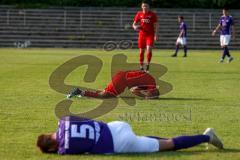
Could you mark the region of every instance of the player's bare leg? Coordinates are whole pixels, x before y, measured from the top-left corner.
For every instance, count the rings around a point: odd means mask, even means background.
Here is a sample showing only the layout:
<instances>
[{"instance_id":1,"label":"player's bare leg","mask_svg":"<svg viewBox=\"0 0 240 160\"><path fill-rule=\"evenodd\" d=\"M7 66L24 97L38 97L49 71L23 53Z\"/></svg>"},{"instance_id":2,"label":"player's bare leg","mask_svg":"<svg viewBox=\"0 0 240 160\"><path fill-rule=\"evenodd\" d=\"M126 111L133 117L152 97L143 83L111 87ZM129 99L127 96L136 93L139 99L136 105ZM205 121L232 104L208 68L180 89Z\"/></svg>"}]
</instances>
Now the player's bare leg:
<instances>
[{"instance_id":1,"label":"player's bare leg","mask_svg":"<svg viewBox=\"0 0 240 160\"><path fill-rule=\"evenodd\" d=\"M171 57L177 57L178 52L179 48L179 43L177 41L176 43L175 47L176 45L175 49L175 53L171 55L173 56Z\"/></svg>"},{"instance_id":2,"label":"player's bare leg","mask_svg":"<svg viewBox=\"0 0 240 160\"><path fill-rule=\"evenodd\" d=\"M152 56L152 47L151 46L147 46L147 59L146 72L149 72L150 67L149 69L150 65L150 64Z\"/></svg>"},{"instance_id":3,"label":"player's bare leg","mask_svg":"<svg viewBox=\"0 0 240 160\"><path fill-rule=\"evenodd\" d=\"M160 145L159 151L167 151L175 149L174 148L174 144L172 140L173 139L160 139L159 142L159 147Z\"/></svg>"},{"instance_id":4,"label":"player's bare leg","mask_svg":"<svg viewBox=\"0 0 240 160\"><path fill-rule=\"evenodd\" d=\"M144 48L140 48L139 56L140 66L140 70L143 71L144 71L144 57L145 49Z\"/></svg>"}]
</instances>

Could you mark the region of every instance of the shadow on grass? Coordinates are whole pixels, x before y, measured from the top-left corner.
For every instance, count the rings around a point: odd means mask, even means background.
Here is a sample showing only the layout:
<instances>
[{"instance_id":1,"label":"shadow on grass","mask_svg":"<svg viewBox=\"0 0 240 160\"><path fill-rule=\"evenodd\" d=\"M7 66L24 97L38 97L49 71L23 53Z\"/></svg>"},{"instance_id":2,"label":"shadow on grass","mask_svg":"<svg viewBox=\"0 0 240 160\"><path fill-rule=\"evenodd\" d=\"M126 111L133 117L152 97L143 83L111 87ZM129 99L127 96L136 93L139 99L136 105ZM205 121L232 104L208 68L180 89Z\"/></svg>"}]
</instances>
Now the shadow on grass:
<instances>
[{"instance_id":1,"label":"shadow on grass","mask_svg":"<svg viewBox=\"0 0 240 160\"><path fill-rule=\"evenodd\" d=\"M159 98L159 100L175 100L180 101L178 100L182 101L180 100L187 101L209 101L212 99L202 98L182 98L168 97L170 98L167 97L165 98Z\"/></svg>"},{"instance_id":2,"label":"shadow on grass","mask_svg":"<svg viewBox=\"0 0 240 160\"><path fill-rule=\"evenodd\" d=\"M168 71L171 72L183 73L198 74L239 74L239 72L235 71L228 71L224 72L220 71L219 72L209 71L191 71L193 70L187 71L182 71L176 70L174 71Z\"/></svg>"},{"instance_id":3,"label":"shadow on grass","mask_svg":"<svg viewBox=\"0 0 240 160\"><path fill-rule=\"evenodd\" d=\"M94 158L115 158L132 158L143 157L150 158L157 157L155 158L164 157L172 157L187 156L191 156L199 154L215 153L219 153L223 154L228 153L240 153L240 149L229 148L229 149L220 150L216 149L204 150L206 149L196 150L192 150L172 151L161 152L151 153L141 153L123 154L109 154L105 155L91 154L71 155L66 155L71 157L74 156L80 156L83 158L87 157L85 156L90 156Z\"/></svg>"},{"instance_id":4,"label":"shadow on grass","mask_svg":"<svg viewBox=\"0 0 240 160\"><path fill-rule=\"evenodd\" d=\"M240 149L229 148L229 149L220 150L216 149L206 150L202 150L186 151L187 150L183 151L172 151L160 152L154 153L148 154L150 153L131 154L117 154L114 156L123 157L149 157L147 156L152 157L172 157L177 156L177 157L182 155L184 156L188 156L189 154L189 156L198 154L215 153L240 153Z\"/></svg>"},{"instance_id":5,"label":"shadow on grass","mask_svg":"<svg viewBox=\"0 0 240 160\"><path fill-rule=\"evenodd\" d=\"M166 100L173 101L209 101L213 99L201 98L182 98L168 97L164 98L166 97L163 98L162 97L154 99L149 99L147 100L156 101ZM118 98L131 99L146 100L143 98L139 98L128 96L122 96Z\"/></svg>"}]
</instances>

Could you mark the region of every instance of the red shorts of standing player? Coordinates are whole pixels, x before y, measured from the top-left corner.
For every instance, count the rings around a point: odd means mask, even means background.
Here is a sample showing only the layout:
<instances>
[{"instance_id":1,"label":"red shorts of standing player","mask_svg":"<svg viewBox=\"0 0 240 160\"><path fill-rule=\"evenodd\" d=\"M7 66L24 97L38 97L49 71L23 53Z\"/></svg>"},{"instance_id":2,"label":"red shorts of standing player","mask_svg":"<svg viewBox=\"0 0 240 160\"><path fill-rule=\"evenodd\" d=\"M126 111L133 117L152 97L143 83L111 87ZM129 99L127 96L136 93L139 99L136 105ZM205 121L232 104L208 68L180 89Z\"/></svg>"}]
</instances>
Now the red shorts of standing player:
<instances>
[{"instance_id":1,"label":"red shorts of standing player","mask_svg":"<svg viewBox=\"0 0 240 160\"><path fill-rule=\"evenodd\" d=\"M88 97L99 98L107 98L116 97L122 93L123 93L126 88L127 88L134 94L138 96L143 97L147 99L151 99L158 98L159 94L159 90L157 89L155 79L149 74L145 72L139 71L118 71L112 78L112 80L103 91L88 91L86 90L84 91L77 88L74 89L69 93L68 98L79 95Z\"/></svg>"},{"instance_id":2,"label":"red shorts of standing player","mask_svg":"<svg viewBox=\"0 0 240 160\"><path fill-rule=\"evenodd\" d=\"M138 47L140 50L140 54L139 52L140 60L139 58L140 64L140 70L144 70L144 55L146 49L147 51L147 64L145 69L148 73L149 69L149 65L151 61L152 55L152 49L154 45L154 41L157 41L158 37L157 32L158 34L158 29L157 16L155 12L150 11L149 5L147 2L143 1L141 6L142 10L142 11L137 12L137 13L134 18L134 21L132 26L135 31L139 31L138 42Z\"/></svg>"}]
</instances>

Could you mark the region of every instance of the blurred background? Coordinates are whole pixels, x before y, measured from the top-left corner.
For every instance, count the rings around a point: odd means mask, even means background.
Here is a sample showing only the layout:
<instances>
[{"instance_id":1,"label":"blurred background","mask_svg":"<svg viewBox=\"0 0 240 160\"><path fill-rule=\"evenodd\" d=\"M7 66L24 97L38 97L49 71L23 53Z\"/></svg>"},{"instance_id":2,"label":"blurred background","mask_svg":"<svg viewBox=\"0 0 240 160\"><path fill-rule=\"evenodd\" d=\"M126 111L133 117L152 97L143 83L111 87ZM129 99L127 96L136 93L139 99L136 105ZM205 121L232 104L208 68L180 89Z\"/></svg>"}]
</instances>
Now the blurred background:
<instances>
[{"instance_id":1,"label":"blurred background","mask_svg":"<svg viewBox=\"0 0 240 160\"><path fill-rule=\"evenodd\" d=\"M141 0L52 0L47 1L21 0L1 0L0 5L0 47L14 47L18 48L37 47L72 48L101 48L110 41L114 41L117 45L122 41L127 40L133 42L133 48L137 48L137 32L133 31L132 27L133 19L136 13L140 9ZM188 26L188 43L190 49L215 49L219 48L219 36L212 37L210 32L215 28L222 13L222 8L226 6L230 9L230 14L234 17L236 28L239 28L240 6L239 0L186 0L182 1L174 0L151 0L152 11L157 12L160 26L159 33L159 40L155 45L156 48L163 49L169 49L173 47L178 34L178 28L177 15L183 15ZM237 29L237 40L231 42L231 49L239 49L238 43L240 30Z\"/></svg>"}]
</instances>

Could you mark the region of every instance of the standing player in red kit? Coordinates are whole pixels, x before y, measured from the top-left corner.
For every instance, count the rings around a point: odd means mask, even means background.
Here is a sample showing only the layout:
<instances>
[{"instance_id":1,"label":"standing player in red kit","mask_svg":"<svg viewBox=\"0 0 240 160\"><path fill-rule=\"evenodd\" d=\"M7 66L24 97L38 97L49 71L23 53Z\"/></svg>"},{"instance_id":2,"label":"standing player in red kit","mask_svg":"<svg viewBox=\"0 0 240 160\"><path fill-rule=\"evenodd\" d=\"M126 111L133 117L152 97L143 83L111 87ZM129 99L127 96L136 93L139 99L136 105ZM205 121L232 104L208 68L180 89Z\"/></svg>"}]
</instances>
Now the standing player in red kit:
<instances>
[{"instance_id":1,"label":"standing player in red kit","mask_svg":"<svg viewBox=\"0 0 240 160\"><path fill-rule=\"evenodd\" d=\"M136 70L137 71L120 71L115 74L112 78L112 80L103 91L92 91L86 90L84 91L77 88L73 89L67 96L67 98L71 98L78 95L87 97L100 98L107 98L116 97L122 93L123 93L126 88L127 88L134 94L138 96L143 97L147 99L151 99L158 98L159 94L159 90L157 88L155 80L151 75L145 72L140 71Z\"/></svg>"},{"instance_id":2,"label":"standing player in red kit","mask_svg":"<svg viewBox=\"0 0 240 160\"><path fill-rule=\"evenodd\" d=\"M139 31L138 42L138 47L140 50L140 70L144 70L144 54L146 49L147 51L147 62L146 69L145 71L148 72L149 70L149 66L152 56L152 49L154 44L155 43L153 42L158 40L158 29L157 16L155 12L150 11L150 7L148 2L147 1L143 1L141 5L142 11L137 12L136 17L135 15L134 21L132 26L135 31Z\"/></svg>"}]
</instances>

